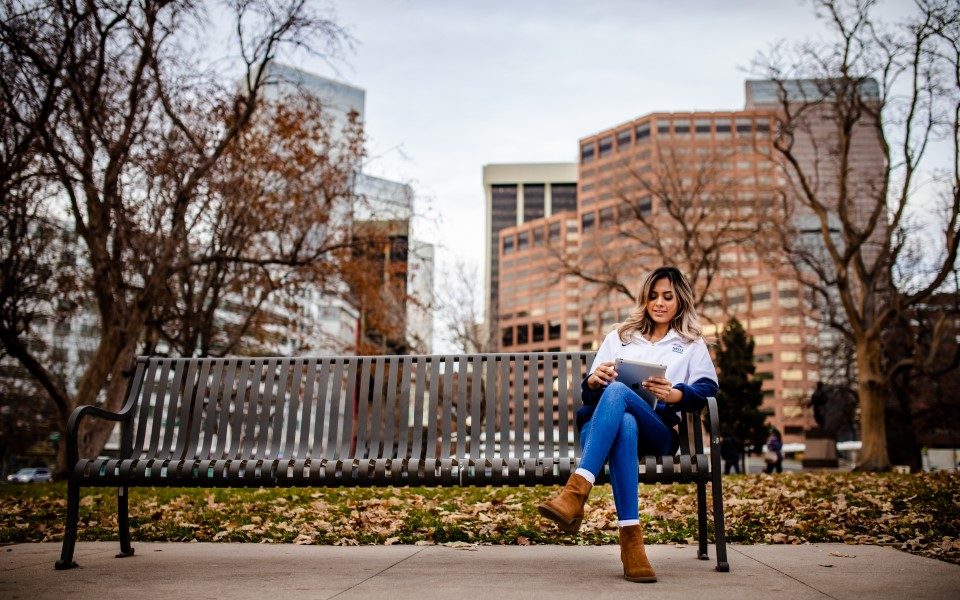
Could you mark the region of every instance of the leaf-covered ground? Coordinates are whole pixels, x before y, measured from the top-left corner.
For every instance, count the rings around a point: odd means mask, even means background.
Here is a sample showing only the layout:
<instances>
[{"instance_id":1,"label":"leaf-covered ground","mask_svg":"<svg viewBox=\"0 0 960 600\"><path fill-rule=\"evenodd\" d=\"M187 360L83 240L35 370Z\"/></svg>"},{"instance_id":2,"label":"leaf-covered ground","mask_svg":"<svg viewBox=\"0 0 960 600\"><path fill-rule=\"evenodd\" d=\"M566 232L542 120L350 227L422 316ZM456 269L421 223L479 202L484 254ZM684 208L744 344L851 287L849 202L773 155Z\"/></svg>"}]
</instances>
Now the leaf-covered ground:
<instances>
[{"instance_id":1,"label":"leaf-covered ground","mask_svg":"<svg viewBox=\"0 0 960 600\"><path fill-rule=\"evenodd\" d=\"M132 536L135 541L214 541L345 545L366 544L616 544L616 518L609 486L600 486L593 492L582 530L577 536L562 534L538 517L535 506L558 490L550 487L440 489L424 488L174 489L152 488L130 490ZM947 473L913 475L897 474L799 473L778 475L736 475L724 478L724 500L728 541L739 543L770 543L837 542L890 545L909 552L960 564L960 475ZM64 483L41 485L0 485L0 543L62 540L66 490ZM640 507L649 543L696 543L696 498L694 485L651 485L640 488ZM94 487L83 491L79 540L104 541L117 539L115 491Z\"/></svg>"}]
</instances>

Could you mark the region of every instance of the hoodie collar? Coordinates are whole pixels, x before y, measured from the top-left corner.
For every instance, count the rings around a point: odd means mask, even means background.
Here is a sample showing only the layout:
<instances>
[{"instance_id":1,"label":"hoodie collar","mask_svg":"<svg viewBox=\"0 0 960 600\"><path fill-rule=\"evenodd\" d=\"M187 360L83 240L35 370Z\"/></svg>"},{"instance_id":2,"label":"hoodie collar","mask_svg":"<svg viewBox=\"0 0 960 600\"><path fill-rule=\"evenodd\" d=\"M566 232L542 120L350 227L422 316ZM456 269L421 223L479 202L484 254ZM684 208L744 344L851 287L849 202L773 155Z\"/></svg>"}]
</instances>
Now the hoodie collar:
<instances>
[{"instance_id":1,"label":"hoodie collar","mask_svg":"<svg viewBox=\"0 0 960 600\"><path fill-rule=\"evenodd\" d=\"M635 335L635 338L642 342L652 346L663 344L674 339L679 337L674 328L670 328L665 336L659 340L655 342L651 342L641 335L639 333Z\"/></svg>"}]
</instances>

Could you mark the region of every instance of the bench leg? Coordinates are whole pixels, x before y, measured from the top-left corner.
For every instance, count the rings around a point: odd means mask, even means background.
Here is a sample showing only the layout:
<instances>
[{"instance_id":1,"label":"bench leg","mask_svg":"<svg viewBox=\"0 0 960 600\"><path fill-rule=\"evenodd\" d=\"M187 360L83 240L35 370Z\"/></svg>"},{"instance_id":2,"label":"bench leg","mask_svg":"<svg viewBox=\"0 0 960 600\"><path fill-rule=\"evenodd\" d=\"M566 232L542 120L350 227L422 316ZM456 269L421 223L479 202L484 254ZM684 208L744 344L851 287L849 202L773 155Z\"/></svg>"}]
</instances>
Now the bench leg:
<instances>
[{"instance_id":1,"label":"bench leg","mask_svg":"<svg viewBox=\"0 0 960 600\"><path fill-rule=\"evenodd\" d=\"M129 488L125 487L118 487L118 517L120 548L120 553L115 556L118 558L128 557L134 555L134 550L131 545L130 541L128 500Z\"/></svg>"},{"instance_id":2,"label":"bench leg","mask_svg":"<svg viewBox=\"0 0 960 600\"><path fill-rule=\"evenodd\" d=\"M79 486L71 480L68 485L67 510L64 538L62 547L61 558L55 564L55 569L60 570L74 568L78 566L73 560L78 524L79 500Z\"/></svg>"},{"instance_id":3,"label":"bench leg","mask_svg":"<svg viewBox=\"0 0 960 600\"><path fill-rule=\"evenodd\" d=\"M719 471L714 471L711 489L713 500L713 504L715 535L717 562L716 570L720 572L729 572L729 565L727 560L723 505L721 476Z\"/></svg>"},{"instance_id":4,"label":"bench leg","mask_svg":"<svg viewBox=\"0 0 960 600\"><path fill-rule=\"evenodd\" d=\"M706 482L697 482L698 531L698 539L699 545L697 557L701 560L708 560L708 528L706 504Z\"/></svg>"}]
</instances>

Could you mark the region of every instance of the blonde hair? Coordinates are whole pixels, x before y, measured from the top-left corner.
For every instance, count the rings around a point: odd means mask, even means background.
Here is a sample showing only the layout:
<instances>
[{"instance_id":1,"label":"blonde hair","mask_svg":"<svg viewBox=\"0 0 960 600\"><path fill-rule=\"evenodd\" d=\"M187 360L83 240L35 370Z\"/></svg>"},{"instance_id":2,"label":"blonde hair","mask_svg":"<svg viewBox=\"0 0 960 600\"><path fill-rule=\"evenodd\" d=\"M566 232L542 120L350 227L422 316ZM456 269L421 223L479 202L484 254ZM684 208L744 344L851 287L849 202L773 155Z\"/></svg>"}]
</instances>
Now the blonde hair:
<instances>
[{"instance_id":1,"label":"blonde hair","mask_svg":"<svg viewBox=\"0 0 960 600\"><path fill-rule=\"evenodd\" d=\"M680 336L688 341L693 341L702 337L702 328L694 306L693 290L683 275L675 266L661 266L650 273L644 281L637 299L637 305L616 329L622 342L629 343L636 333L647 336L654 331L654 322L647 312L646 306L652 290L659 280L666 279L670 282L675 292L678 303L677 312L670 325Z\"/></svg>"}]
</instances>

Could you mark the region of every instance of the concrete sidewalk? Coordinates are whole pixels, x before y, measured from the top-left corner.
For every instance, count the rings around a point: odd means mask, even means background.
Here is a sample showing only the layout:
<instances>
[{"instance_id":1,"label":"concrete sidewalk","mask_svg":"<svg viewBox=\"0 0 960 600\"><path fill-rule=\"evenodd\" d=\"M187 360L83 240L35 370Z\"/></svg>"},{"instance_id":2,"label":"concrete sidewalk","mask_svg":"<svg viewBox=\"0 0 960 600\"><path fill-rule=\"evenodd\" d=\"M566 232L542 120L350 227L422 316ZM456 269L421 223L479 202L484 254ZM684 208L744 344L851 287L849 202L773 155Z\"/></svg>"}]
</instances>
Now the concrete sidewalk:
<instances>
[{"instance_id":1,"label":"concrete sidewalk","mask_svg":"<svg viewBox=\"0 0 960 600\"><path fill-rule=\"evenodd\" d=\"M516 598L593 599L643 595L647 597L729 599L776 598L784 600L817 599L907 598L911 600L960 598L960 566L908 554L886 547L833 544L753 546L728 545L731 573L716 573L712 545L710 562L696 560L694 546L648 546L648 552L660 578L656 584L634 584L620 578L619 546L485 546L465 548L438 546L370 546L348 547L207 543L135 543L136 556L116 560L117 543L79 543L76 554L80 569L54 571L61 545L46 543L0 547L0 599L84 598L109 599L191 598L272 599L308 598L471 599L504 600Z\"/></svg>"}]
</instances>

